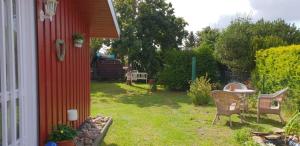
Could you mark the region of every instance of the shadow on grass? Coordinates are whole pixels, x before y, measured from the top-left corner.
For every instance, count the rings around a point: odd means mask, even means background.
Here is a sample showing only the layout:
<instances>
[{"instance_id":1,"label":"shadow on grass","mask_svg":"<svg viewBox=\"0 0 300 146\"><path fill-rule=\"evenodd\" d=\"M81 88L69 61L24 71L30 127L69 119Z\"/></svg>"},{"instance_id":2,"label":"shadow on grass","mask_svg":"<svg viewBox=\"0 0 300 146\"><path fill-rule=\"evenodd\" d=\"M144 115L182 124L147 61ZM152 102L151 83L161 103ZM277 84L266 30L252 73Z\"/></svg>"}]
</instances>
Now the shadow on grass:
<instances>
[{"instance_id":1,"label":"shadow on grass","mask_svg":"<svg viewBox=\"0 0 300 146\"><path fill-rule=\"evenodd\" d=\"M176 109L181 108L180 103L188 104L192 104L192 103L189 97L182 95L173 95L175 96L166 95L159 93L154 93L150 95L149 94L141 95L125 95L118 98L118 102L126 104L134 104L140 107L147 107L158 106L156 107L163 106L167 106Z\"/></svg>"},{"instance_id":2,"label":"shadow on grass","mask_svg":"<svg viewBox=\"0 0 300 146\"><path fill-rule=\"evenodd\" d=\"M151 87L142 87L137 85L139 84L133 84L132 87L133 87L144 90L148 91L150 88Z\"/></svg>"},{"instance_id":3,"label":"shadow on grass","mask_svg":"<svg viewBox=\"0 0 300 146\"><path fill-rule=\"evenodd\" d=\"M269 117L265 116L261 116L258 124L266 124L274 126L272 127L282 128L280 127L284 126L280 121L279 117L278 116L276 120L276 116ZM252 123L257 123L257 117L253 115L248 116L250 115L246 116L247 121L251 122Z\"/></svg>"},{"instance_id":4,"label":"shadow on grass","mask_svg":"<svg viewBox=\"0 0 300 146\"><path fill-rule=\"evenodd\" d=\"M116 96L122 94L126 94L127 92L127 91L119 86L118 83L112 82L101 82L93 81L91 86L91 95L100 93L105 95L105 96L107 95L109 97Z\"/></svg>"},{"instance_id":5,"label":"shadow on grass","mask_svg":"<svg viewBox=\"0 0 300 146\"><path fill-rule=\"evenodd\" d=\"M271 119L267 117L261 117L259 123L256 122L256 117L254 116L247 116L246 115L245 120L243 123L234 121L232 122L233 126L229 128L233 129L231 130L236 130L245 128L249 128L255 131L264 132L268 132L273 129L268 129L263 125L261 124L271 125L272 127L281 128L284 126L284 125L280 123L280 122L273 119ZM227 122L227 125L229 125L229 122Z\"/></svg>"},{"instance_id":6,"label":"shadow on grass","mask_svg":"<svg viewBox=\"0 0 300 146\"><path fill-rule=\"evenodd\" d=\"M93 96L93 100L95 100L98 102L107 102L107 98L114 98L114 102L124 103L125 104L134 104L141 108L148 107L156 106L158 107L163 106L167 106L171 108L177 109L181 107L180 104L192 104L192 101L190 97L186 96L186 92L177 92L167 91L163 90L163 91L159 90L156 92L150 93L148 92L148 88L142 84L135 84L131 86L129 86L121 83L100 82L102 83L96 82L92 82L91 96L92 95Z\"/></svg>"}]
</instances>

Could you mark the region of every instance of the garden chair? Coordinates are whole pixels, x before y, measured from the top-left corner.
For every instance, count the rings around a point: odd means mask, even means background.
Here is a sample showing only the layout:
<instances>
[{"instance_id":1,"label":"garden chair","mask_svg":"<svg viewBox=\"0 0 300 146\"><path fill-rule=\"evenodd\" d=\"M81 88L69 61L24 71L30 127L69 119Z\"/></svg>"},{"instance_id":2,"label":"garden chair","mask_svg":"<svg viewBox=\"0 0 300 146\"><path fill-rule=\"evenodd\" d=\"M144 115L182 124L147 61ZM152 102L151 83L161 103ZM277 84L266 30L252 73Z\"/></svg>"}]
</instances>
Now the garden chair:
<instances>
[{"instance_id":1,"label":"garden chair","mask_svg":"<svg viewBox=\"0 0 300 146\"><path fill-rule=\"evenodd\" d=\"M279 115L281 122L284 123L284 121L281 114L281 105L283 101L287 96L288 87L272 94L260 94L258 98L258 107L257 118L257 122L259 122L260 116L262 114L274 114Z\"/></svg>"},{"instance_id":2,"label":"garden chair","mask_svg":"<svg viewBox=\"0 0 300 146\"><path fill-rule=\"evenodd\" d=\"M237 82L231 82L233 83L229 83L226 85L225 86L223 89L224 91L228 91L238 89L246 89L244 90L248 89L247 86L241 83ZM243 94L239 94L235 93L236 94L243 100L241 103L241 109L245 111L248 111L248 102L247 98L242 97L244 96Z\"/></svg>"},{"instance_id":3,"label":"garden chair","mask_svg":"<svg viewBox=\"0 0 300 146\"><path fill-rule=\"evenodd\" d=\"M229 92L217 90L211 92L214 101L217 108L217 112L214 120L212 124L214 125L217 119L220 120L220 117L218 117L222 115L224 116L228 116L229 118L230 126L232 126L231 115L236 114L240 115L241 121L243 124L243 120L241 116L240 105L241 99L236 94Z\"/></svg>"}]
</instances>

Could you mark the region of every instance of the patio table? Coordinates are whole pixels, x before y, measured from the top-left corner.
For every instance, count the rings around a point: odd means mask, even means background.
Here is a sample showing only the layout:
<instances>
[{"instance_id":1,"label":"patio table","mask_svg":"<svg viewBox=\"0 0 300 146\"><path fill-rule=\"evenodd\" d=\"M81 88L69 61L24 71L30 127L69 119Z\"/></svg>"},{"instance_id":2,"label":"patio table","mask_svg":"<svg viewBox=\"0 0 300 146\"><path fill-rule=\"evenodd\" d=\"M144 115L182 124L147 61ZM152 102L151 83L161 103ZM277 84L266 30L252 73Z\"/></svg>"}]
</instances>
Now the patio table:
<instances>
[{"instance_id":1,"label":"patio table","mask_svg":"<svg viewBox=\"0 0 300 146\"><path fill-rule=\"evenodd\" d=\"M248 110L248 102L247 97L249 94L253 94L257 91L249 89L248 89L234 89L233 91L231 90L225 90L223 91L230 92L237 94L242 96L239 96L242 98L243 106L245 112L249 111Z\"/></svg>"}]
</instances>

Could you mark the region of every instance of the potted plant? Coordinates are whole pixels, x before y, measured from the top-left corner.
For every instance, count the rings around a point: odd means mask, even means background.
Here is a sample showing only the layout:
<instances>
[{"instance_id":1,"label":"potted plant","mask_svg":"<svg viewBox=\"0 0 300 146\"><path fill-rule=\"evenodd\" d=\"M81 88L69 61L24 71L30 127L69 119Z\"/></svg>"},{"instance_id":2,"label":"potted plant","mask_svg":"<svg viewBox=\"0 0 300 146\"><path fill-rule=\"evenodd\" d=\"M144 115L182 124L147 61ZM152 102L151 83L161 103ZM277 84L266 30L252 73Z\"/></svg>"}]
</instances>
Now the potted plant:
<instances>
[{"instance_id":1,"label":"potted plant","mask_svg":"<svg viewBox=\"0 0 300 146\"><path fill-rule=\"evenodd\" d=\"M82 48L84 41L84 36L83 35L79 33L75 33L74 35L73 33L73 38L74 46L78 48Z\"/></svg>"},{"instance_id":2,"label":"potted plant","mask_svg":"<svg viewBox=\"0 0 300 146\"><path fill-rule=\"evenodd\" d=\"M59 125L51 132L49 141L51 141L56 142L58 146L75 146L74 139L77 134L76 130L75 130L69 126L67 125Z\"/></svg>"},{"instance_id":3,"label":"potted plant","mask_svg":"<svg viewBox=\"0 0 300 146\"><path fill-rule=\"evenodd\" d=\"M148 84L149 82L150 88L151 93L152 92L157 91L157 85L155 79L149 79Z\"/></svg>"}]
</instances>

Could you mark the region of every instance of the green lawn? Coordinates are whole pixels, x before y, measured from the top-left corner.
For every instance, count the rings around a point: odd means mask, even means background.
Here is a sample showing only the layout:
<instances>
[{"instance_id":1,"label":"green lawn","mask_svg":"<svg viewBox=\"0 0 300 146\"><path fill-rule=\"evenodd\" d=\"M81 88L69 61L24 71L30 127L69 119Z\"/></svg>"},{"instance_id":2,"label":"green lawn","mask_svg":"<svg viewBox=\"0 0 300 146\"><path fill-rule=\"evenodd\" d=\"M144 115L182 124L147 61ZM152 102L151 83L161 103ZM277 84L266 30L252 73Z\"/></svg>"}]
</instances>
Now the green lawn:
<instances>
[{"instance_id":1,"label":"green lawn","mask_svg":"<svg viewBox=\"0 0 300 146\"><path fill-rule=\"evenodd\" d=\"M233 128L228 127L227 117L221 117L221 120L215 125L211 125L216 110L215 106L196 107L192 104L191 99L187 97L185 92L172 92L161 89L157 92L151 94L147 93L148 85L140 85L128 86L123 83L99 83L93 82L91 87L92 105L92 115L94 116L99 114L113 117L114 122L105 138L103 145L113 146L150 145L157 146L164 145L196 146L201 145L213 145L231 146L238 145L233 138L233 132L244 127L248 127L257 130L270 130L276 127L281 128L278 117L269 117L263 116L261 121L262 125L255 122L256 118L254 111L246 116L247 123L241 124L237 116L233 116Z\"/></svg>"}]
</instances>

